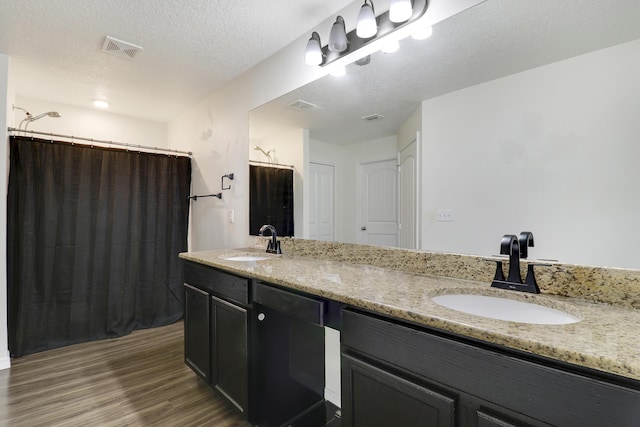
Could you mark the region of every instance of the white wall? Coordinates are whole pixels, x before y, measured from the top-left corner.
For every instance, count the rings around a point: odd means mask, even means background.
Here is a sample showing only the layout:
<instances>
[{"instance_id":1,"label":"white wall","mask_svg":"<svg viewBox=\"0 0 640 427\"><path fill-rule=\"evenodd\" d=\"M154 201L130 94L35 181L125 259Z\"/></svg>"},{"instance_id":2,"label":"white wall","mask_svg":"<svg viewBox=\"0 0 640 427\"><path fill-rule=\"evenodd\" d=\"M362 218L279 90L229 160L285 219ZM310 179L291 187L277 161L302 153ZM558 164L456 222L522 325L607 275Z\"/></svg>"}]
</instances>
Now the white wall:
<instances>
[{"instance_id":1,"label":"white wall","mask_svg":"<svg viewBox=\"0 0 640 427\"><path fill-rule=\"evenodd\" d=\"M249 133L249 111L313 80L326 74L328 70L305 65L303 54L308 38L307 34L290 45L186 111L169 124L169 143L171 147L193 151L192 194L211 194L219 191L221 175L233 172L235 176L233 189L224 192L222 201L215 199L202 199L192 203L190 219L190 251L230 247L243 247L253 242L248 233L248 164L250 148ZM231 224L226 220L230 209L235 211L235 223ZM322 25L331 26L328 19Z\"/></svg>"},{"instance_id":2,"label":"white wall","mask_svg":"<svg viewBox=\"0 0 640 427\"><path fill-rule=\"evenodd\" d=\"M486 255L497 253L502 235L530 231L534 232L536 247L532 250L534 258L548 258L570 263L640 268L637 250L640 233L637 214L640 210L640 198L635 194L640 178L639 110L640 106L640 41L634 41L472 87L423 102L423 159L422 248L455 252L466 247L465 252ZM435 215L438 208L453 209L454 222L435 222Z\"/></svg>"},{"instance_id":3,"label":"white wall","mask_svg":"<svg viewBox=\"0 0 640 427\"><path fill-rule=\"evenodd\" d=\"M416 138L417 133L422 131L422 106L420 105L400 127L397 131L397 151L400 152L412 143Z\"/></svg>"},{"instance_id":4,"label":"white wall","mask_svg":"<svg viewBox=\"0 0 640 427\"><path fill-rule=\"evenodd\" d=\"M164 148L168 148L167 123L139 119L110 113L106 110L102 110L91 108L80 108L54 102L16 96L15 105L25 109L33 115L51 111L58 111L62 117L58 118L44 117L30 124L27 129L47 132L120 142L124 143ZM13 121L12 126L17 128L21 121L25 116L25 112L16 109L13 113Z\"/></svg>"},{"instance_id":5,"label":"white wall","mask_svg":"<svg viewBox=\"0 0 640 427\"><path fill-rule=\"evenodd\" d=\"M5 225L6 221L7 204L8 146L7 142L8 138L6 130L9 124L10 106L13 101L13 95L9 86L9 57L0 53L0 100L6 100L6 103L0 102L0 187L3 191L0 200L0 224ZM6 260L6 225L0 228L0 270L3 274L0 274L0 369L5 369L10 367L10 360L8 348L7 309L7 277L6 273L7 269Z\"/></svg>"}]
</instances>

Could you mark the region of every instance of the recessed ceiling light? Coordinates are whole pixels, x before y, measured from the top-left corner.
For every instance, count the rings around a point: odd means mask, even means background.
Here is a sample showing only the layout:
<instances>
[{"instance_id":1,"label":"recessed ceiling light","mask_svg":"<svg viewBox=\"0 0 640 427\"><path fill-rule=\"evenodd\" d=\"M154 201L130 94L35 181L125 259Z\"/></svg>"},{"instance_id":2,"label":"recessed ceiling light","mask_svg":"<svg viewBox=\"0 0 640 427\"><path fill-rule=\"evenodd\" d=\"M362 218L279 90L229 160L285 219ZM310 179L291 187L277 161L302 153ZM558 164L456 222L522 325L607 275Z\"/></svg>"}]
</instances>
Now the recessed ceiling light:
<instances>
[{"instance_id":1,"label":"recessed ceiling light","mask_svg":"<svg viewBox=\"0 0 640 427\"><path fill-rule=\"evenodd\" d=\"M110 104L109 102L104 100L94 99L92 102L95 107L102 108L107 108L111 105Z\"/></svg>"}]
</instances>

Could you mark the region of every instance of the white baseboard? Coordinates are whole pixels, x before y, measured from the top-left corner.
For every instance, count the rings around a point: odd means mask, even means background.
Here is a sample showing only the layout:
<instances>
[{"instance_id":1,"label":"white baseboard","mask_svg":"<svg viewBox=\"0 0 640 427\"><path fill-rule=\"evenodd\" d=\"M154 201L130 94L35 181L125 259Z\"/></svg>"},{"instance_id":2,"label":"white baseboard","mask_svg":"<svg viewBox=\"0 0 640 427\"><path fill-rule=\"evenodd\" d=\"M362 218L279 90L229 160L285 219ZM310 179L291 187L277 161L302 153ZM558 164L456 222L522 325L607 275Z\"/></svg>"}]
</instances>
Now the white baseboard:
<instances>
[{"instance_id":1,"label":"white baseboard","mask_svg":"<svg viewBox=\"0 0 640 427\"><path fill-rule=\"evenodd\" d=\"M11 366L11 361L10 357L2 357L4 358L0 358L0 370L9 369Z\"/></svg>"},{"instance_id":2,"label":"white baseboard","mask_svg":"<svg viewBox=\"0 0 640 427\"><path fill-rule=\"evenodd\" d=\"M340 408L341 408L341 401L340 394L335 392L335 391L325 388L324 393L325 400L326 400L330 402Z\"/></svg>"}]
</instances>

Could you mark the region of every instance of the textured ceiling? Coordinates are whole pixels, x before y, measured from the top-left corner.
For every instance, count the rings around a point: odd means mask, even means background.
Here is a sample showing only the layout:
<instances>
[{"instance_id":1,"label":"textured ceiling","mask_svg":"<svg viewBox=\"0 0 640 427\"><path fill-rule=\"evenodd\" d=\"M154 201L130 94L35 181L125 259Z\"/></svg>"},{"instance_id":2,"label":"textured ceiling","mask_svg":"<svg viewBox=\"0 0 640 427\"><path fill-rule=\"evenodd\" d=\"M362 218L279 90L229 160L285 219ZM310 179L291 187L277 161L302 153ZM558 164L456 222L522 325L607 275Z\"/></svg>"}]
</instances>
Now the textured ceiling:
<instances>
[{"instance_id":1,"label":"textured ceiling","mask_svg":"<svg viewBox=\"0 0 640 427\"><path fill-rule=\"evenodd\" d=\"M347 75L339 78L327 76L251 112L251 137L255 140L268 138L270 133L282 131L274 126L308 128L313 139L336 144L344 144L368 140L396 134L398 128L418 106L422 100L560 60L640 38L640 1L636 0L487 0L436 25L432 37L426 41L403 40L400 51L392 54L375 53L369 65L361 67L352 64L347 67ZM298 98L319 106L302 113L289 110L285 106ZM359 118L375 113L382 114L386 118L373 122L365 122Z\"/></svg>"},{"instance_id":2,"label":"textured ceiling","mask_svg":"<svg viewBox=\"0 0 640 427\"><path fill-rule=\"evenodd\" d=\"M18 95L86 107L93 98L107 98L112 104L111 112L160 121L167 121L301 36L353 0L186 0L0 0L0 52L10 55L13 81ZM144 47L133 61L103 54L100 50L104 39L107 35Z\"/></svg>"}]
</instances>

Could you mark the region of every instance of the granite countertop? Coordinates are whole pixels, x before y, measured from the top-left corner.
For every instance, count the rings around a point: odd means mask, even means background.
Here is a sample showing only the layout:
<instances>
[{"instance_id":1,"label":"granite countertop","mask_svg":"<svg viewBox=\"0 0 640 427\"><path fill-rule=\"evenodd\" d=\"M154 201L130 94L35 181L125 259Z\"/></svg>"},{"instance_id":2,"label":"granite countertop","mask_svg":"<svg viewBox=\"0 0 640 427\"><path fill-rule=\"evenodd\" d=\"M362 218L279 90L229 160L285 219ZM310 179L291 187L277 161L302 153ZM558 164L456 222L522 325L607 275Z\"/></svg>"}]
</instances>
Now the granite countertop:
<instances>
[{"instance_id":1,"label":"granite countertop","mask_svg":"<svg viewBox=\"0 0 640 427\"><path fill-rule=\"evenodd\" d=\"M558 360L630 378L640 380L640 338L637 333L637 327L640 323L640 310L630 309L572 298L541 294L536 295L490 288L488 283L396 271L378 267L319 260L305 256L272 255L253 249L223 250L181 253L181 258L300 291L405 320ZM468 293L503 297L536 303L570 313L583 320L576 323L561 325L537 325L496 320L455 311L434 303L431 297L451 293ZM267 260L251 261L230 261L223 258L239 255L253 255L266 256Z\"/></svg>"}]
</instances>

